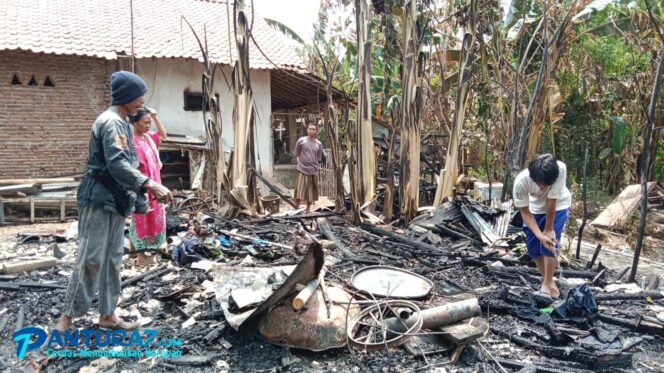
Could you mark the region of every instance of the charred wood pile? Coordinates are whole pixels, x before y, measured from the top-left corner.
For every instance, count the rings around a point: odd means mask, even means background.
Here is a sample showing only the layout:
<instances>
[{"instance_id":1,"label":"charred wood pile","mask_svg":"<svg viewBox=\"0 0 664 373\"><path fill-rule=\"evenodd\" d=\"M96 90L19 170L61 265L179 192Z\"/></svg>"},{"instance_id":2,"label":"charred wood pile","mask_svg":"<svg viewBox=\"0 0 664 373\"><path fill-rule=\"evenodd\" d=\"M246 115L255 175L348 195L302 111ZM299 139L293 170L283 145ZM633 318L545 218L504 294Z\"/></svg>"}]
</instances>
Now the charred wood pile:
<instances>
[{"instance_id":1,"label":"charred wood pile","mask_svg":"<svg viewBox=\"0 0 664 373\"><path fill-rule=\"evenodd\" d=\"M119 315L181 342L178 357L118 359L112 365L116 369L141 367L158 371L186 370L302 370L381 371L385 368L401 371L444 369L448 371L571 371L662 370L664 362L658 355L664 330L664 302L658 274L646 274L638 284L627 283L624 268L606 268L599 248L591 263L565 259L555 277L563 297L550 305L540 305L532 293L539 289L540 275L526 254L520 227L510 224L513 214L508 203L491 207L462 196L418 216L407 226L385 225L378 217L368 218L360 226L350 224L348 216L323 210L308 214L296 209L259 217L222 214L207 201L194 198L168 213L169 248L155 253L160 264L148 269L137 269L128 255L124 265ZM10 240L5 238L0 255L0 336L8 339L19 326L32 325L48 328L60 314L60 307L76 254L76 228L55 231L21 230ZM1 365L8 370L27 364L45 371L70 371L97 367L99 361L57 358L35 350L22 362L8 356ZM93 327L94 315L87 315L78 327Z\"/></svg>"}]
</instances>

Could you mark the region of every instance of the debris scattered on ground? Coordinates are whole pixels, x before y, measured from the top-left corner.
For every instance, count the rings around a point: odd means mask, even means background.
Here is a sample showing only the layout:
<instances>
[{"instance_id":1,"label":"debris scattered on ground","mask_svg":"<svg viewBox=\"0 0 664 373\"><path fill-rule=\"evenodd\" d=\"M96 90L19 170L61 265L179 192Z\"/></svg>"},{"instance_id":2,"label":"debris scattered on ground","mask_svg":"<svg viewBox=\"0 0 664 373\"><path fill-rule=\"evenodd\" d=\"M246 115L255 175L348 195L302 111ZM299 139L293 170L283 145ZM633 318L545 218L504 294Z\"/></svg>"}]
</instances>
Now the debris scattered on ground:
<instances>
[{"instance_id":1,"label":"debris scattered on ground","mask_svg":"<svg viewBox=\"0 0 664 373\"><path fill-rule=\"evenodd\" d=\"M260 370L279 368L311 370L363 371L379 367L402 370L444 366L447 371L500 371L519 370L580 372L598 369L661 369L661 339L664 335L664 300L656 274L635 285L622 282L619 268L606 268L601 262L602 250L591 264L568 259L562 261L563 279L556 277L563 296L548 307L537 307L533 294L539 287L540 277L524 251L519 227L509 225L512 215L508 204L486 206L464 196L432 209L405 226L369 223L353 227L344 216L325 211L309 214L293 209L265 216L227 218L216 214L207 203L194 208L168 210L168 248L157 253L158 265L138 269L129 259L124 262L119 316L158 330L162 337L181 339L180 358L100 360L47 358L33 351L27 358L45 371L101 371L131 369L162 371L201 369ZM0 336L7 339L18 325L50 326L57 319L75 259L76 243L75 222L49 230L26 229L2 245L0 285ZM12 369L21 365L6 348L0 367ZM93 327L96 310L77 320L77 327Z\"/></svg>"}]
</instances>

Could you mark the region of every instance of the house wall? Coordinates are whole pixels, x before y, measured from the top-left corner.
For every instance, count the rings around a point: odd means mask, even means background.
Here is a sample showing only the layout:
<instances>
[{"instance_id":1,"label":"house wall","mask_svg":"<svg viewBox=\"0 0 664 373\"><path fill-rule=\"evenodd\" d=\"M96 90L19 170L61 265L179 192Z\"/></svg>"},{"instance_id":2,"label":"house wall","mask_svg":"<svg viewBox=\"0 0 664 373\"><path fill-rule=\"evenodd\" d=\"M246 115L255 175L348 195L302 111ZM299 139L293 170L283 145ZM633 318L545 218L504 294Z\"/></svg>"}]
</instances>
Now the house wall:
<instances>
[{"instance_id":1,"label":"house wall","mask_svg":"<svg viewBox=\"0 0 664 373\"><path fill-rule=\"evenodd\" d=\"M187 135L197 137L205 137L205 132L202 111L184 111L184 91L201 92L201 76L203 72L202 63L193 60L181 59L138 59L136 63L136 71L148 84L149 90L145 97L147 105L157 110L168 133ZM273 149L272 139L270 75L269 71L259 70L251 70L250 77L256 106L258 114L256 120L257 129L256 140L258 155L257 163L260 167L263 175L271 178L273 174ZM231 72L230 67L224 66L222 75L218 70L215 75L214 90L221 97L222 139L225 151L229 151L233 145L233 126L232 117L234 101L233 92L224 78L231 79Z\"/></svg>"},{"instance_id":2,"label":"house wall","mask_svg":"<svg viewBox=\"0 0 664 373\"><path fill-rule=\"evenodd\" d=\"M89 57L52 55L20 51L0 51L0 178L54 177L75 174L84 170L88 150L89 132L94 120L107 106L110 101L108 81L112 67L116 62ZM10 85L14 74L18 75L23 85ZM56 87L44 87L47 75L52 79ZM38 86L27 86L33 74Z\"/></svg>"},{"instance_id":3,"label":"house wall","mask_svg":"<svg viewBox=\"0 0 664 373\"><path fill-rule=\"evenodd\" d=\"M0 51L0 178L58 177L84 172L87 155L90 129L97 116L107 108L110 102L109 78L111 73L117 69L118 62L89 57L45 54L24 51ZM147 83L149 90L145 97L147 105L158 110L168 132L198 136L204 135L202 112L184 112L184 89L200 92L202 66L198 61L179 59L162 59L158 61L151 59L139 59L136 63L136 71ZM273 171L270 76L269 71L251 70L253 92L258 115L256 119L257 129L256 139L258 154L257 162L265 176L272 177ZM233 97L222 75L217 73L214 84L222 102L222 138L225 149L229 150L233 143L232 113L233 109ZM49 75L56 87L44 87L44 81ZM10 84L15 73L22 82L22 86ZM34 74L37 86L27 85ZM230 68L226 67L223 72L230 79Z\"/></svg>"}]
</instances>

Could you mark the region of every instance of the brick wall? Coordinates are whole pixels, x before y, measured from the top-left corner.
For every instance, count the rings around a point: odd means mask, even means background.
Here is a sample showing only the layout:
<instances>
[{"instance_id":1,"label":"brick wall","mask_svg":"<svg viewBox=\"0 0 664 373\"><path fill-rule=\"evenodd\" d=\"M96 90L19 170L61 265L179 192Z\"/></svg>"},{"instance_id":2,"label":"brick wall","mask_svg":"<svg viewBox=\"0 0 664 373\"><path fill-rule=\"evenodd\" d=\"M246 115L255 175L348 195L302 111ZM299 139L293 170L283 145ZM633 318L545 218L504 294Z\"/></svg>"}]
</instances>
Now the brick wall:
<instances>
[{"instance_id":1,"label":"brick wall","mask_svg":"<svg viewBox=\"0 0 664 373\"><path fill-rule=\"evenodd\" d=\"M0 51L0 178L55 177L79 173L84 170L87 154L90 128L97 116L106 109L110 101L108 78L116 62L88 57L52 55L18 51ZM54 82L54 87L43 86L47 76ZM15 73L23 85L11 85ZM28 85L34 74L37 86Z\"/></svg>"}]
</instances>

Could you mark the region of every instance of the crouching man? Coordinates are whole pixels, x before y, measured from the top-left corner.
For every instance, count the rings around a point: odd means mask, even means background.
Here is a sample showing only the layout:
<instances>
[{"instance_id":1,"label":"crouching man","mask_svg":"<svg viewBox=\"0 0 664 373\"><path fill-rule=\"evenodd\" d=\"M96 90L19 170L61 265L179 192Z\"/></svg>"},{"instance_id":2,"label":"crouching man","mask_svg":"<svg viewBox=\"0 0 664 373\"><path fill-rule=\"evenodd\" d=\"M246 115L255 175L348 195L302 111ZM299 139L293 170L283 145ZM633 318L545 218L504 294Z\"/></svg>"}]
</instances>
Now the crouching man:
<instances>
[{"instance_id":1,"label":"crouching man","mask_svg":"<svg viewBox=\"0 0 664 373\"><path fill-rule=\"evenodd\" d=\"M568 211L571 206L571 194L566 185L566 164L557 160L550 154L543 154L535 157L529 164L528 168L520 172L515 179L513 191L514 205L520 210L523 221L523 227L526 237L526 243L529 255L535 262L538 270L542 276L541 290L534 295L551 300L560 296L560 292L554 280L554 273L558 262L559 244L564 226L568 218Z\"/></svg>"}]
</instances>

